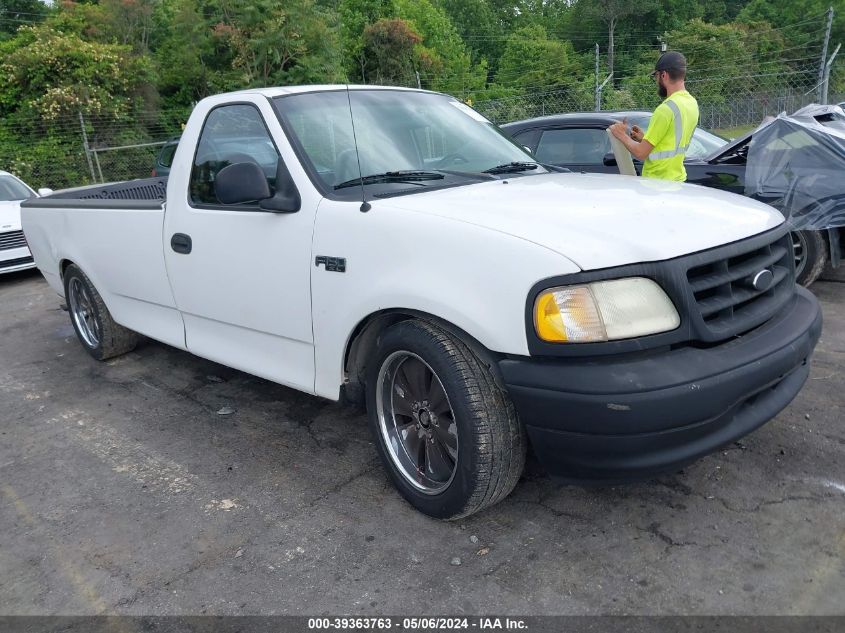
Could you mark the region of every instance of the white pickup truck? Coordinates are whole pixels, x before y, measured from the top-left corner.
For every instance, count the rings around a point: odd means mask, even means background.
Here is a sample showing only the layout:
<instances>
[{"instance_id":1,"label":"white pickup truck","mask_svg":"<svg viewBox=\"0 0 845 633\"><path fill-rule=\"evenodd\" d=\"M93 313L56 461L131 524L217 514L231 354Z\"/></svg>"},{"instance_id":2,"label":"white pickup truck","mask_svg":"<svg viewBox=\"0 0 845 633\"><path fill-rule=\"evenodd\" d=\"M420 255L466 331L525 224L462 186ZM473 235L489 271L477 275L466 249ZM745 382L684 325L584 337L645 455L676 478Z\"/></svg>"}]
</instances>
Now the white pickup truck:
<instances>
[{"instance_id":1,"label":"white pickup truck","mask_svg":"<svg viewBox=\"0 0 845 633\"><path fill-rule=\"evenodd\" d=\"M794 285L792 245L781 215L769 206L708 188L618 176L553 172L539 163L480 115L453 97L424 91L377 87L309 86L249 90L206 98L197 105L182 135L169 177L81 188L23 203L23 227L38 266L51 286L66 299L72 322L84 349L99 360L132 350L140 334L235 368L324 398L364 400L377 448L396 487L416 508L434 517L455 518L476 512L507 496L520 478L528 443L551 475L564 480L624 481L678 468L758 428L784 408L802 388L821 329L820 309L812 294Z\"/></svg>"}]
</instances>

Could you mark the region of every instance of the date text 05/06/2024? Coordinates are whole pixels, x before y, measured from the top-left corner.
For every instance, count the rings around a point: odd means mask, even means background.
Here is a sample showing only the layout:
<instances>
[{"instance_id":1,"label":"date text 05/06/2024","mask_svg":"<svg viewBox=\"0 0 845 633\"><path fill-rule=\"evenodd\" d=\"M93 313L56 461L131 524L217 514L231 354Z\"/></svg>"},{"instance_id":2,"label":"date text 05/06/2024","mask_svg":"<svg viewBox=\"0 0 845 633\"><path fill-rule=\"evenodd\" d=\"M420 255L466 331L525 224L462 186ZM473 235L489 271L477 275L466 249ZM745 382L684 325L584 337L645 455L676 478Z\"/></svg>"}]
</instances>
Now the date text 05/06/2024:
<instances>
[{"instance_id":1,"label":"date text 05/06/2024","mask_svg":"<svg viewBox=\"0 0 845 633\"><path fill-rule=\"evenodd\" d=\"M484 617L471 618L461 617L407 617L399 619L384 617L325 617L321 618L308 618L308 630L334 630L397 631L464 630L528 630L528 625L524 620L516 618Z\"/></svg>"}]
</instances>

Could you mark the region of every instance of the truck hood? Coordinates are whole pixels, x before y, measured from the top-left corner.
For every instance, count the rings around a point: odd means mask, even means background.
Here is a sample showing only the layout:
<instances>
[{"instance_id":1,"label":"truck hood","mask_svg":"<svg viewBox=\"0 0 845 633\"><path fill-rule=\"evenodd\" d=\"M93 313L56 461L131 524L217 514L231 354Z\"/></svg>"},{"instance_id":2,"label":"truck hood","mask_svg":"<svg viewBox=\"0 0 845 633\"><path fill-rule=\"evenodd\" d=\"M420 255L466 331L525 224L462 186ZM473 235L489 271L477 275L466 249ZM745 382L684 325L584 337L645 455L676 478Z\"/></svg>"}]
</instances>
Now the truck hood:
<instances>
[{"instance_id":1,"label":"truck hood","mask_svg":"<svg viewBox=\"0 0 845 633\"><path fill-rule=\"evenodd\" d=\"M20 201L0 201L0 233L15 230L21 230Z\"/></svg>"},{"instance_id":2,"label":"truck hood","mask_svg":"<svg viewBox=\"0 0 845 633\"><path fill-rule=\"evenodd\" d=\"M737 195L695 185L613 175L574 174L548 174L514 178L391 198L384 202L400 209L435 215L476 225L527 240L557 252L585 270L669 259L743 239L778 226L785 220L775 209Z\"/></svg>"}]
</instances>

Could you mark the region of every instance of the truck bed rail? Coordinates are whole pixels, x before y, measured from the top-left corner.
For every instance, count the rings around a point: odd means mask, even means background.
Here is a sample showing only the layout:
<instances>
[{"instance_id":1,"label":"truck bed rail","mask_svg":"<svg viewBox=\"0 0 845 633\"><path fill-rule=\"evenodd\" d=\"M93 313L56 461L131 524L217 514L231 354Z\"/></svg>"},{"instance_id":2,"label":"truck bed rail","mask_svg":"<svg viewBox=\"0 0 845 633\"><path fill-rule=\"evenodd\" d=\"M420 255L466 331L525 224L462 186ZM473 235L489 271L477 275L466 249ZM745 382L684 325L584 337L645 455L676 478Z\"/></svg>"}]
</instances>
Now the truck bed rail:
<instances>
[{"instance_id":1,"label":"truck bed rail","mask_svg":"<svg viewBox=\"0 0 845 633\"><path fill-rule=\"evenodd\" d=\"M161 209L166 197L167 177L159 177L87 186L58 191L46 196L28 199L21 203L21 208L101 208L124 209Z\"/></svg>"},{"instance_id":2,"label":"truck bed rail","mask_svg":"<svg viewBox=\"0 0 845 633\"><path fill-rule=\"evenodd\" d=\"M158 200L162 201L166 199L166 193L167 177L159 177L155 178L138 179L113 183L101 184L58 191L44 197L43 199L87 199L130 200Z\"/></svg>"}]
</instances>

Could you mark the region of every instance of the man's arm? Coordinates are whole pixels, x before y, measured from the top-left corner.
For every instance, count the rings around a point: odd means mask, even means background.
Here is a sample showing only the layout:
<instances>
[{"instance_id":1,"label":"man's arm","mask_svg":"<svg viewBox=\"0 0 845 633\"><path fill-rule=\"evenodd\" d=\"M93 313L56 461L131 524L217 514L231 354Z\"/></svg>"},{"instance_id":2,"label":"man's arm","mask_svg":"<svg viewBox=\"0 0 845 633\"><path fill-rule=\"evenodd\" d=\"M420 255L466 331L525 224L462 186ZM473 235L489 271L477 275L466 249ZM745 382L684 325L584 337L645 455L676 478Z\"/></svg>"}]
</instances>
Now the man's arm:
<instances>
[{"instance_id":1,"label":"man's arm","mask_svg":"<svg viewBox=\"0 0 845 633\"><path fill-rule=\"evenodd\" d=\"M623 120L612 125L609 128L614 137L621 141L626 148L631 153L633 157L641 161L645 161L654 148L652 144L645 140L636 141L627 134L627 121Z\"/></svg>"}]
</instances>

